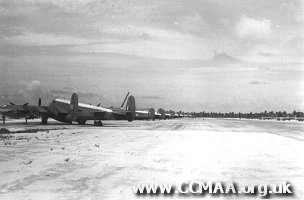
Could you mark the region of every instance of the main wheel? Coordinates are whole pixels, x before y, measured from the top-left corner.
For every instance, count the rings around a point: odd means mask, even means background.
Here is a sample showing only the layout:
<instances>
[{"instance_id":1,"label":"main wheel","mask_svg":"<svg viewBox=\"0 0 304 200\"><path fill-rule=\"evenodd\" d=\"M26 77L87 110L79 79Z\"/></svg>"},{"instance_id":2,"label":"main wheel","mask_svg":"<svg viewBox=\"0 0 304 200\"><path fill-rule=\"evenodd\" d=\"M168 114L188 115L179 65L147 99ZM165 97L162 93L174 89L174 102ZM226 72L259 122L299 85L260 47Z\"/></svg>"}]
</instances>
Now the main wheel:
<instances>
[{"instance_id":1,"label":"main wheel","mask_svg":"<svg viewBox=\"0 0 304 200\"><path fill-rule=\"evenodd\" d=\"M86 121L87 120L78 120L78 123L81 125L85 125Z\"/></svg>"},{"instance_id":2,"label":"main wheel","mask_svg":"<svg viewBox=\"0 0 304 200\"><path fill-rule=\"evenodd\" d=\"M47 125L47 122L48 118L46 117L42 117L41 123L45 125L46 123Z\"/></svg>"},{"instance_id":3,"label":"main wheel","mask_svg":"<svg viewBox=\"0 0 304 200\"><path fill-rule=\"evenodd\" d=\"M103 123L99 120L95 120L94 123L95 126L103 126Z\"/></svg>"}]
</instances>

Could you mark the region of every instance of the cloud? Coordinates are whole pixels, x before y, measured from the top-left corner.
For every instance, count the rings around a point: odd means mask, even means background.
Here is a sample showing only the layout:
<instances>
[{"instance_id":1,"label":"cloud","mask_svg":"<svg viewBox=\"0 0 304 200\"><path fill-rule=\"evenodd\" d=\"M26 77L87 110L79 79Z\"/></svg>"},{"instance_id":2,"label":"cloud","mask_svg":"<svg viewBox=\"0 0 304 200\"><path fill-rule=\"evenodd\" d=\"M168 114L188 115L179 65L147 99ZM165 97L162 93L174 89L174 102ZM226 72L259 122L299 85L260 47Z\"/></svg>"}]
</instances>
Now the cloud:
<instances>
[{"instance_id":1,"label":"cloud","mask_svg":"<svg viewBox=\"0 0 304 200\"><path fill-rule=\"evenodd\" d=\"M149 95L145 96L139 96L136 98L143 99L162 99L162 97L161 96L153 95Z\"/></svg>"},{"instance_id":2,"label":"cloud","mask_svg":"<svg viewBox=\"0 0 304 200\"><path fill-rule=\"evenodd\" d=\"M291 50L290 51L291 53L296 55L301 56L301 60L303 61L304 49L304 39L303 35L299 35L301 36L295 36L291 38L287 41L286 46L286 47Z\"/></svg>"},{"instance_id":3,"label":"cloud","mask_svg":"<svg viewBox=\"0 0 304 200\"><path fill-rule=\"evenodd\" d=\"M278 64L303 60L303 21L296 20L298 15L303 17L303 7L300 2L280 9L280 5L283 1L272 0L266 1L223 1L171 0L165 1L109 0L0 0L0 55L1 59L0 89L14 92L18 81L30 78L43 82L42 91L69 99L71 94L52 93L51 89L64 89L64 85L71 87L71 91L95 92L109 94L110 103L120 105L125 95L116 95L132 88L136 96L156 94L163 97L158 105L172 107L198 108L204 100L207 108L224 109L230 108L215 99L221 99L223 92L231 93L235 90L245 90L240 96L254 101L256 97L262 94L269 99L278 99L274 95L283 96L282 101L289 103L284 91L294 91L293 87L300 85L302 73L297 73L292 65L286 65L286 71L277 69ZM241 59L241 63L231 64L231 68L225 69L225 65L218 64L219 68L211 68L212 60L221 63L234 62L234 58ZM259 90L257 95L251 98L247 95L257 88L255 87L278 90L275 94ZM251 76L244 76L244 70L255 68L255 64L272 67L253 71ZM79 95L86 102L94 103L94 95L90 94ZM232 83L228 88L218 87L219 81L226 79ZM253 83L269 81L269 85L249 85L250 80L260 80ZM180 93L184 93L187 98L176 101ZM54 76L42 76L47 73L55 75L60 82L54 82ZM146 105L157 100L141 99ZM212 49L216 49L221 52L213 58ZM29 88L36 88L35 91L39 91L39 85L30 84ZM193 60L182 61L179 59L204 59L208 62ZM281 72L285 73L278 82L274 81ZM214 93L219 95L205 101L206 97ZM66 74L72 74L76 79L67 79ZM107 83L107 87L101 87L100 80ZM290 93L290 97L298 96L298 92ZM209 87L211 92L207 92L200 96L200 91L208 91ZM48 103L53 98L46 98L44 102ZM99 86L86 86L97 82ZM141 90L148 85L149 91ZM173 60L157 59L153 58L168 58ZM155 83L151 87L151 77ZM286 77L291 79L286 85ZM199 74L191 68L198 69ZM12 95L19 94L16 90ZM240 87L234 87L241 82ZM96 96L95 103L99 102ZM283 92L282 87L287 87ZM219 70L220 73L212 73ZM267 70L266 74L261 70ZM34 100L35 106L38 100ZM104 105L106 100L102 99Z\"/></svg>"},{"instance_id":4,"label":"cloud","mask_svg":"<svg viewBox=\"0 0 304 200\"><path fill-rule=\"evenodd\" d=\"M6 91L0 88L0 104L6 104L9 102L13 102L17 104L23 104L27 102L31 105L37 105L39 97L41 98L43 103L42 105L48 105L53 99L58 98L62 98L68 100L70 99L73 92L78 93L79 101L85 103L92 103L92 105L96 105L102 101L102 106L108 106L113 105L113 102L109 101L109 98L105 95L97 93L91 92L85 92L77 91L77 92L73 89L68 88L58 89L57 88L49 89L46 88L41 81L37 80L32 80L28 82L21 82L12 89L9 89L9 91Z\"/></svg>"},{"instance_id":5,"label":"cloud","mask_svg":"<svg viewBox=\"0 0 304 200\"><path fill-rule=\"evenodd\" d=\"M271 53L265 52L261 52L258 54L264 57L270 57L274 55Z\"/></svg>"},{"instance_id":6,"label":"cloud","mask_svg":"<svg viewBox=\"0 0 304 200\"><path fill-rule=\"evenodd\" d=\"M41 90L41 82L37 80L33 80L27 84L26 87L27 90L37 90L37 89Z\"/></svg>"},{"instance_id":7,"label":"cloud","mask_svg":"<svg viewBox=\"0 0 304 200\"><path fill-rule=\"evenodd\" d=\"M91 40L78 38L69 36L59 35L46 34L32 33L25 33L23 34L4 38L4 41L11 44L25 46L48 46L69 45L82 45L87 44L94 41Z\"/></svg>"},{"instance_id":8,"label":"cloud","mask_svg":"<svg viewBox=\"0 0 304 200\"><path fill-rule=\"evenodd\" d=\"M180 27L183 31L191 33L209 33L209 30L206 25L203 21L201 16L197 13L192 14L194 15L189 15L184 17L180 17L180 21L174 23L175 25Z\"/></svg>"},{"instance_id":9,"label":"cloud","mask_svg":"<svg viewBox=\"0 0 304 200\"><path fill-rule=\"evenodd\" d=\"M264 71L269 71L272 69L268 66L259 66L258 65L257 70Z\"/></svg>"},{"instance_id":10,"label":"cloud","mask_svg":"<svg viewBox=\"0 0 304 200\"><path fill-rule=\"evenodd\" d=\"M259 19L250 18L246 16L242 16L238 22L237 23L236 28L236 32L237 36L241 39L261 40L267 38L268 38L272 35L273 31L272 26L272 22L273 21L264 19L258 20Z\"/></svg>"},{"instance_id":11,"label":"cloud","mask_svg":"<svg viewBox=\"0 0 304 200\"><path fill-rule=\"evenodd\" d=\"M38 0L3 0L4 2L0 7L1 8L9 7L11 5L15 7L20 6L25 7L29 7L29 6L33 7L42 6L56 7L64 10L65 12L69 12L74 13L82 11L86 9L89 4L95 1L96 0L46 0L42 1ZM16 13L19 13L23 11L23 10L18 7L16 10L19 11Z\"/></svg>"},{"instance_id":12,"label":"cloud","mask_svg":"<svg viewBox=\"0 0 304 200\"><path fill-rule=\"evenodd\" d=\"M49 91L53 94L60 95L71 95L71 90L63 90L57 89L53 89Z\"/></svg>"},{"instance_id":13,"label":"cloud","mask_svg":"<svg viewBox=\"0 0 304 200\"><path fill-rule=\"evenodd\" d=\"M128 55L166 59L198 59L207 58L211 54L209 42L204 39L193 36L189 34L171 30L168 30L151 26L151 27L136 26L130 25L125 25L117 27L113 26L102 31L109 36L111 42L102 42L95 44L76 46L69 49L73 52L90 53L118 53Z\"/></svg>"},{"instance_id":14,"label":"cloud","mask_svg":"<svg viewBox=\"0 0 304 200\"><path fill-rule=\"evenodd\" d=\"M23 82L20 82L12 88L4 89L0 89L0 94L3 96L0 96L0 103L2 104L6 104L9 102L13 102L17 104L23 104L27 102L31 104L32 105L37 105L38 100L40 97L44 103L45 101L53 98L53 95L48 92L47 90L43 89L43 84L38 80L32 80L28 82L21 81Z\"/></svg>"},{"instance_id":15,"label":"cloud","mask_svg":"<svg viewBox=\"0 0 304 200\"><path fill-rule=\"evenodd\" d=\"M219 64L233 64L238 62L241 61L225 53L217 53L216 49L215 51L214 49L214 55L212 59L212 63Z\"/></svg>"},{"instance_id":16,"label":"cloud","mask_svg":"<svg viewBox=\"0 0 304 200\"><path fill-rule=\"evenodd\" d=\"M29 99L36 99L40 98L40 97L45 95L43 90L42 89L42 83L38 80L32 80L24 85L25 87L20 90L21 92L24 96L25 97Z\"/></svg>"},{"instance_id":17,"label":"cloud","mask_svg":"<svg viewBox=\"0 0 304 200\"><path fill-rule=\"evenodd\" d=\"M264 81L260 81L254 80L250 82L250 84L255 85L261 85L268 84L268 83Z\"/></svg>"}]
</instances>

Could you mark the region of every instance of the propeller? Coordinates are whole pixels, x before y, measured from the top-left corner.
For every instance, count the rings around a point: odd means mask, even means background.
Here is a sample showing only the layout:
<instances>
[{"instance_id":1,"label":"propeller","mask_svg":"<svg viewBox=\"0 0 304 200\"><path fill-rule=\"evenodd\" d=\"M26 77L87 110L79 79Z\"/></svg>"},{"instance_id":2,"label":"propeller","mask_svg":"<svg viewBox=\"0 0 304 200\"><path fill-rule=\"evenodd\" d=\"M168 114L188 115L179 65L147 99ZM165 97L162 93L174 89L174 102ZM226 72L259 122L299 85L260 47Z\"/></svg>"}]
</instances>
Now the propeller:
<instances>
[{"instance_id":1,"label":"propeller","mask_svg":"<svg viewBox=\"0 0 304 200\"><path fill-rule=\"evenodd\" d=\"M101 101L100 103L95 106L98 107L101 105ZM89 105L92 105L90 102Z\"/></svg>"},{"instance_id":2,"label":"propeller","mask_svg":"<svg viewBox=\"0 0 304 200\"><path fill-rule=\"evenodd\" d=\"M121 108L124 106L125 102L126 101L128 96L129 96L129 92L128 92L121 106Z\"/></svg>"},{"instance_id":3,"label":"propeller","mask_svg":"<svg viewBox=\"0 0 304 200\"><path fill-rule=\"evenodd\" d=\"M11 102L9 102L11 106L12 105L17 105L15 103ZM26 106L30 103L25 103L21 106Z\"/></svg>"}]
</instances>

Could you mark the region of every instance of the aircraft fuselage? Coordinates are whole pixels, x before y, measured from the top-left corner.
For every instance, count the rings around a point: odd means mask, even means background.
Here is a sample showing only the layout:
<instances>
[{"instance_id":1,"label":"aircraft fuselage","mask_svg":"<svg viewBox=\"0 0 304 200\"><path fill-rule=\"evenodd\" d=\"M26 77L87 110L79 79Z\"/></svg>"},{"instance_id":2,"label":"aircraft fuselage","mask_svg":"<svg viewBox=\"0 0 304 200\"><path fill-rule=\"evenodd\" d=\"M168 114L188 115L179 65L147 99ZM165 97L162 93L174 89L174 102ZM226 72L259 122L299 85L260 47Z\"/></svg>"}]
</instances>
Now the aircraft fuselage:
<instances>
[{"instance_id":1,"label":"aircraft fuselage","mask_svg":"<svg viewBox=\"0 0 304 200\"><path fill-rule=\"evenodd\" d=\"M77 117L77 121L85 123L85 121L90 120L110 120L114 119L113 111L110 109L94 106L87 104L79 103L78 106ZM52 118L58 121L66 123L70 123L74 120L72 120L72 116L71 114L66 112L66 110L70 110L71 109L71 105L69 101L61 99L56 99L51 103L49 105L49 110L50 110L52 114L48 114L48 117Z\"/></svg>"}]
</instances>

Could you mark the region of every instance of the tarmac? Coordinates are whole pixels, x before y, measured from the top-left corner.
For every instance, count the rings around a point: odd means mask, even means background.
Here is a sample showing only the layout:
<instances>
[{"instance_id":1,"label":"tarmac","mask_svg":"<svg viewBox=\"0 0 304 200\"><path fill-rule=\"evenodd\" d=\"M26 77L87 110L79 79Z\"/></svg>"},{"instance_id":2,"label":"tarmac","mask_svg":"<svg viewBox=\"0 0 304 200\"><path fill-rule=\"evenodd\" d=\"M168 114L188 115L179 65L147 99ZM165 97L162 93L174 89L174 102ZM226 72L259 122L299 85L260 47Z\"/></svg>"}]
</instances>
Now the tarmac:
<instances>
[{"instance_id":1,"label":"tarmac","mask_svg":"<svg viewBox=\"0 0 304 200\"><path fill-rule=\"evenodd\" d=\"M48 125L40 125L40 120L29 120L26 126L23 120L16 120L8 121L6 125L0 125L0 128L5 128L14 133L8 134L0 134L0 199L139 199L175 199L191 199L197 197L191 196L147 196L139 197L134 194L133 187L138 184L172 184L177 185L187 181L199 180L210 181L235 182L239 185L254 184L281 184L286 181L292 184L294 195L287 198L294 199L304 199L304 122L287 122L268 120L208 119L183 119L147 121L103 121L104 127L98 127L91 125L66 125L51 120ZM259 195L255 196L220 195L216 196L207 194L200 198L209 199L260 199ZM281 196L271 196L271 199L285 199Z\"/></svg>"}]
</instances>

